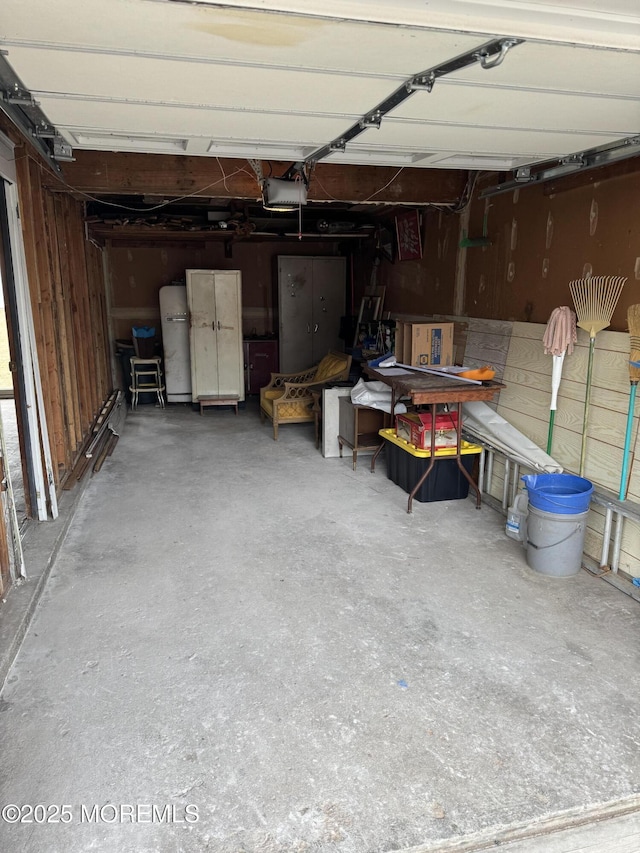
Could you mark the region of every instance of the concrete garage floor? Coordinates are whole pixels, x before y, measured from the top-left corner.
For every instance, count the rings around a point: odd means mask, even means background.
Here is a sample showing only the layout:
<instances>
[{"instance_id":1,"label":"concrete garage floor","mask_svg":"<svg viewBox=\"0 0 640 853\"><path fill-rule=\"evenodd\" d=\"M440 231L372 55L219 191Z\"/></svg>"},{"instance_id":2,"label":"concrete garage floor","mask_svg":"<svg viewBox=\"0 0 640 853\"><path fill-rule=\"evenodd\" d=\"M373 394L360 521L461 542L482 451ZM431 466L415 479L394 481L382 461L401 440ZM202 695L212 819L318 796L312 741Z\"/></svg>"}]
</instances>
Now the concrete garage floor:
<instances>
[{"instance_id":1,"label":"concrete garage floor","mask_svg":"<svg viewBox=\"0 0 640 853\"><path fill-rule=\"evenodd\" d=\"M114 455L86 486L0 700L1 763L0 804L49 805L48 812L6 811L0 825L0 850L129 853L212 851L219 853L375 853L394 850L461 851L500 849L515 853L586 850L636 853L640 849L639 604L585 571L569 579L546 578L528 569L522 548L504 535L504 518L487 506L477 512L473 500L414 504L413 515L406 514L406 494L386 478L383 460L373 476L364 458L353 473L350 458L324 460L314 447L312 425L284 426L276 444L251 403L244 411L211 410L202 417L186 406L161 410L145 405L129 416ZM581 847L573 830L585 824L592 833ZM539 840L531 837L553 828L566 832Z\"/></svg>"}]
</instances>

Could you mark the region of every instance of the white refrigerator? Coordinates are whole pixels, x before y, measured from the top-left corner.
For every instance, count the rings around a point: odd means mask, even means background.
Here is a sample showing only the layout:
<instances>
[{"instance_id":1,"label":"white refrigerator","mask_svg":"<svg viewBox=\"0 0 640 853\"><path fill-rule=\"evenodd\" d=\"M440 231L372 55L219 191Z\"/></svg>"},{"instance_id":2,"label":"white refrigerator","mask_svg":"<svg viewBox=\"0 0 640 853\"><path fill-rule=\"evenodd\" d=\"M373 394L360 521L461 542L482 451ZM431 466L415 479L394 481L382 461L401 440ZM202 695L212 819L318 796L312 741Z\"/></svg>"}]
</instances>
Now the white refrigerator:
<instances>
[{"instance_id":1,"label":"white refrigerator","mask_svg":"<svg viewBox=\"0 0 640 853\"><path fill-rule=\"evenodd\" d=\"M188 309L186 287L179 285L168 285L160 288L159 295L163 344L166 396L168 402L191 402L191 370Z\"/></svg>"}]
</instances>

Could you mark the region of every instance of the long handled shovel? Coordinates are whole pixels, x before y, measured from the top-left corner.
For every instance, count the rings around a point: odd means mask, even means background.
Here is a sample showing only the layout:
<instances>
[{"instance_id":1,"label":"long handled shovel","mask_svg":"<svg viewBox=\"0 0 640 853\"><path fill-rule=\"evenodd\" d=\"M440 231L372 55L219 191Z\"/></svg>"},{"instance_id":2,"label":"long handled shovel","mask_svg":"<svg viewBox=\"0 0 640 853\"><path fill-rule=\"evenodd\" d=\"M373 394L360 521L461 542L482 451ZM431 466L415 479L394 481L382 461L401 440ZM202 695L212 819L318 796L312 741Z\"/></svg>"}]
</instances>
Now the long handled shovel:
<instances>
[{"instance_id":1,"label":"long handled shovel","mask_svg":"<svg viewBox=\"0 0 640 853\"><path fill-rule=\"evenodd\" d=\"M589 278L574 280L568 284L574 303L578 320L576 324L590 333L590 343L586 385L579 473L582 478L584 473L587 433L592 377L593 358L596 334L609 326L615 308L627 278L619 276L593 276Z\"/></svg>"},{"instance_id":2,"label":"long handled shovel","mask_svg":"<svg viewBox=\"0 0 640 853\"><path fill-rule=\"evenodd\" d=\"M629 368L630 388L629 403L624 446L619 495L619 500L624 500L627 488L629 454L631 441L637 386L640 379L640 303L629 307L627 313L630 337L630 351Z\"/></svg>"}]
</instances>

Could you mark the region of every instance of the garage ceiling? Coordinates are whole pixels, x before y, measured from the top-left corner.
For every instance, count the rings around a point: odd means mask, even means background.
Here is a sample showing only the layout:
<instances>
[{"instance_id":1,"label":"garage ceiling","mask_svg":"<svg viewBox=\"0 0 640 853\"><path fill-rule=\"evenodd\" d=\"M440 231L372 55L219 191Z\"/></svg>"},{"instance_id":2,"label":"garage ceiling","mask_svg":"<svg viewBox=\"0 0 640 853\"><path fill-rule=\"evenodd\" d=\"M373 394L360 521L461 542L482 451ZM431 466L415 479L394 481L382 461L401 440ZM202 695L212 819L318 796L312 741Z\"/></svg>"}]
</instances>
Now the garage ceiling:
<instances>
[{"instance_id":1,"label":"garage ceiling","mask_svg":"<svg viewBox=\"0 0 640 853\"><path fill-rule=\"evenodd\" d=\"M0 39L6 64L58 134L56 151L63 156L82 149L178 154L303 162L324 148L323 162L451 169L507 171L633 140L640 132L640 7L637 0L538 2L463 0L369 0L184 2L160 0L2 0ZM419 73L440 68L461 55L480 51L488 42L521 38L494 67L483 68L479 57L463 68L438 76L432 86L414 92L382 118L379 128L369 126L341 149L339 143L345 133ZM5 90L4 103L20 100Z\"/></svg>"}]
</instances>

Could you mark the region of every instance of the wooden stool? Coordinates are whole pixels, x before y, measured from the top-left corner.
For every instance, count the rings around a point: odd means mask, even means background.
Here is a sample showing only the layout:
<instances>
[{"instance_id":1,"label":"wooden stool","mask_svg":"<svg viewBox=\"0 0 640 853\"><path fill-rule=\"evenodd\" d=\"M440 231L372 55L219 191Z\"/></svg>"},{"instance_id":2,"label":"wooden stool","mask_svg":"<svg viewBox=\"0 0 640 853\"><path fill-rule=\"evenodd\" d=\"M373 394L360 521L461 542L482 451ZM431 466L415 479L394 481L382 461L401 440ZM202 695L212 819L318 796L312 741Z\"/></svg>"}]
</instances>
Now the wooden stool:
<instances>
[{"instance_id":1,"label":"wooden stool","mask_svg":"<svg viewBox=\"0 0 640 853\"><path fill-rule=\"evenodd\" d=\"M238 407L239 395L212 395L208 396L204 395L197 398L200 408L200 414L203 415L203 412L206 407L219 406L230 406L234 407L236 416L238 412Z\"/></svg>"}]
</instances>

